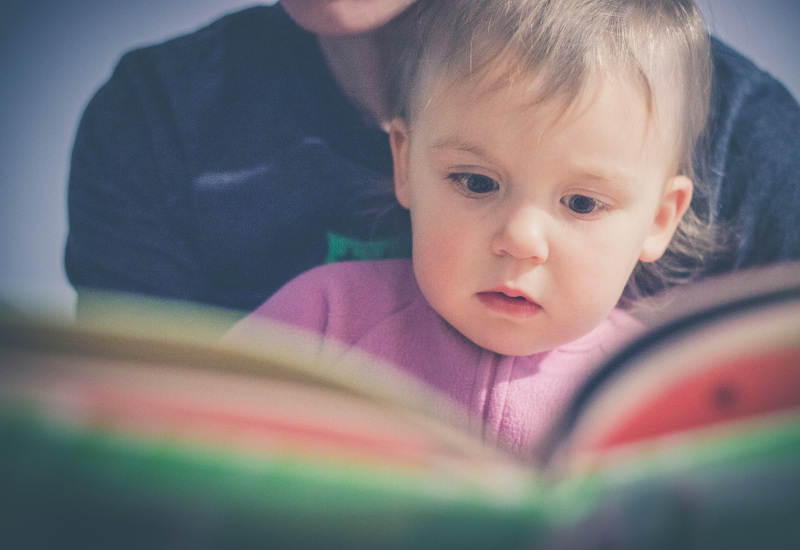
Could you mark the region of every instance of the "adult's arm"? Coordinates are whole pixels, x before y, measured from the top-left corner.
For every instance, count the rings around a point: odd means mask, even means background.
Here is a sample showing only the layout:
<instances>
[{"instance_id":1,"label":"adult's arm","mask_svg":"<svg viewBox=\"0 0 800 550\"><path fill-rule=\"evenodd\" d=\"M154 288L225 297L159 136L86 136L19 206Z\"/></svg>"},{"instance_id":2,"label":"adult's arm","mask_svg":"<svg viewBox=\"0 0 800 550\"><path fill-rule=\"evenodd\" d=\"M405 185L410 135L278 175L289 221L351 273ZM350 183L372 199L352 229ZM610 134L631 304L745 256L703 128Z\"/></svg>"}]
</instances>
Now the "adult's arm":
<instances>
[{"instance_id":1,"label":"adult's arm","mask_svg":"<svg viewBox=\"0 0 800 550\"><path fill-rule=\"evenodd\" d=\"M709 165L700 167L701 173L711 185L710 202L714 221L726 235L728 250L709 265L708 274L726 272L754 266L800 259L800 106L783 85L742 56L718 40L712 40L714 71L710 133L711 154Z\"/></svg>"},{"instance_id":2,"label":"adult's arm","mask_svg":"<svg viewBox=\"0 0 800 550\"><path fill-rule=\"evenodd\" d=\"M386 134L363 120L332 78L314 37L293 24L279 4L249 8L226 16L200 31L124 55L112 76L87 106L74 145L69 194L70 230L66 250L66 272L79 293L79 309L84 288L138 293L246 310L253 309L293 277L329 258L328 242L335 234L354 246L363 242L392 241L404 228L382 214L395 204L390 185L391 157Z\"/></svg>"},{"instance_id":3,"label":"adult's arm","mask_svg":"<svg viewBox=\"0 0 800 550\"><path fill-rule=\"evenodd\" d=\"M187 177L175 136L171 135L171 114L166 103L151 102L144 105L140 98L156 95L141 89L146 85L135 60L128 56L122 59L111 78L95 95L86 108L77 132L73 149L68 195L70 230L66 246L65 265L68 277L80 294L86 288L162 296L178 299L198 300L207 295L209 284L198 268L197 254L188 231L190 224L189 199L180 192L190 187L176 182Z\"/></svg>"}]
</instances>

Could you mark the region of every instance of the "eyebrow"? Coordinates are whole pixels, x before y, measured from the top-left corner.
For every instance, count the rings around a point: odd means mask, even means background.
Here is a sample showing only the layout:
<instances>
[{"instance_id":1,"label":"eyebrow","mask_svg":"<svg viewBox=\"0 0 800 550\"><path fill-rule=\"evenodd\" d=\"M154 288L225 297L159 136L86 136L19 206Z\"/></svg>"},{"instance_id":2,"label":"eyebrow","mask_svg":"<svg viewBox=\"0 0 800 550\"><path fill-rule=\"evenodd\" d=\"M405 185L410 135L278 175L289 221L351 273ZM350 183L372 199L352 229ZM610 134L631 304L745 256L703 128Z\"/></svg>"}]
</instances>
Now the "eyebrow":
<instances>
[{"instance_id":1,"label":"eyebrow","mask_svg":"<svg viewBox=\"0 0 800 550\"><path fill-rule=\"evenodd\" d=\"M494 158L485 149L478 144L453 137L444 137L434 141L431 146L431 149L439 150L440 149L450 149L466 152L483 158L490 159Z\"/></svg>"},{"instance_id":2,"label":"eyebrow","mask_svg":"<svg viewBox=\"0 0 800 550\"><path fill-rule=\"evenodd\" d=\"M576 178L584 180L628 186L632 186L635 180L635 176L626 172L610 170L603 167L590 166L585 168L579 167L570 170L571 175Z\"/></svg>"},{"instance_id":3,"label":"eyebrow","mask_svg":"<svg viewBox=\"0 0 800 550\"><path fill-rule=\"evenodd\" d=\"M631 193L637 186L636 174L611 168L595 163L590 163L585 165L577 165L568 167L569 173L569 179L597 184L611 187L618 192ZM489 152L477 143L465 140L452 136L445 136L434 141L430 148L434 150L448 149L466 152L491 162L495 159Z\"/></svg>"},{"instance_id":4,"label":"eyebrow","mask_svg":"<svg viewBox=\"0 0 800 550\"><path fill-rule=\"evenodd\" d=\"M576 179L580 179L615 184L627 187L632 186L636 180L635 175L623 171L619 171L599 165L591 164L584 166L575 166L570 168L571 176ZM478 144L451 137L444 137L433 142L431 149L452 149L467 152L480 157L492 159L492 155L488 153L485 149Z\"/></svg>"},{"instance_id":5,"label":"eyebrow","mask_svg":"<svg viewBox=\"0 0 800 550\"><path fill-rule=\"evenodd\" d=\"M627 172L611 170L599 166L593 165L582 167L574 167L570 172L569 178L574 181L581 182L590 186L597 185L597 191L610 193L622 197L629 197L634 194L639 187L637 178L635 174Z\"/></svg>"}]
</instances>

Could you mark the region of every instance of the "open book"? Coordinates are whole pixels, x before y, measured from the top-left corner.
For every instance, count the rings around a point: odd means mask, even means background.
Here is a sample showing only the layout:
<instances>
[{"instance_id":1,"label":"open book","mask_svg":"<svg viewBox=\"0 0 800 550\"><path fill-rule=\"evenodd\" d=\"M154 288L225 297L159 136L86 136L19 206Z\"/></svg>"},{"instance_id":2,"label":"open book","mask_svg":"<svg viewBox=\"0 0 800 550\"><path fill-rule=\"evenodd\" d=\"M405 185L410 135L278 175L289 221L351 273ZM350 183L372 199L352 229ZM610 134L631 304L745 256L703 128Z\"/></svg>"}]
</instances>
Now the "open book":
<instances>
[{"instance_id":1,"label":"open book","mask_svg":"<svg viewBox=\"0 0 800 550\"><path fill-rule=\"evenodd\" d=\"M6 317L0 326L0 548L24 548L800 548L800 266L790 265L703 283L674 296L655 328L604 365L579 393L536 462L526 463L489 447L460 423L449 404L393 371L330 369L307 341L276 331L268 344L230 346L219 343L219 332L231 319L186 308L139 305L139 321L115 301L88 326Z\"/></svg>"}]
</instances>

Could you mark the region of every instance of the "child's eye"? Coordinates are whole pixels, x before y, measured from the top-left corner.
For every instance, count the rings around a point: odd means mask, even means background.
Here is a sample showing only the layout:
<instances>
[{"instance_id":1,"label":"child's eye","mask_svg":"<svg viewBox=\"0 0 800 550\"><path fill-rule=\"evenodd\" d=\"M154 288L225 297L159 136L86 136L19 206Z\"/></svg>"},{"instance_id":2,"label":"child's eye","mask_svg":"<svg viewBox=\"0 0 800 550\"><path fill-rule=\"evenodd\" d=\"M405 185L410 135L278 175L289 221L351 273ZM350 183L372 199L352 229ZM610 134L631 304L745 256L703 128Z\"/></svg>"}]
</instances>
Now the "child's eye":
<instances>
[{"instance_id":1,"label":"child's eye","mask_svg":"<svg viewBox=\"0 0 800 550\"><path fill-rule=\"evenodd\" d=\"M460 189L471 194L485 194L490 193L499 189L499 184L492 178L484 175L472 173L451 173L447 177L460 187Z\"/></svg>"},{"instance_id":2,"label":"child's eye","mask_svg":"<svg viewBox=\"0 0 800 550\"><path fill-rule=\"evenodd\" d=\"M568 209L577 214L584 215L591 214L598 210L601 210L607 208L605 204L598 200L590 197L578 194L564 196L561 201Z\"/></svg>"}]
</instances>

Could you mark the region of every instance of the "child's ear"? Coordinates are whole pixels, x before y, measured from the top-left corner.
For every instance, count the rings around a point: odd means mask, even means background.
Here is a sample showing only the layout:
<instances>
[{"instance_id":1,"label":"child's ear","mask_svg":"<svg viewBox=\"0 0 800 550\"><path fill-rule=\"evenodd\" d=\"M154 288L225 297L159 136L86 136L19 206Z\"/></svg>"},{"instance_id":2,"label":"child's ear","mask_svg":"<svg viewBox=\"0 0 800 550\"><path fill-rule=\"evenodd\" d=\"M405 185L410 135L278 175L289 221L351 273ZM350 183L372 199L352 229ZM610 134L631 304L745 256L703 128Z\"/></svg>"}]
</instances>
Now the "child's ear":
<instances>
[{"instance_id":1,"label":"child's ear","mask_svg":"<svg viewBox=\"0 0 800 550\"><path fill-rule=\"evenodd\" d=\"M408 180L408 165L409 145L407 125L403 119L395 118L390 122L389 131L390 144L393 158L394 178L394 184L395 194L398 201L403 207L408 208L410 201L410 194Z\"/></svg>"},{"instance_id":2,"label":"child's ear","mask_svg":"<svg viewBox=\"0 0 800 550\"><path fill-rule=\"evenodd\" d=\"M673 178L667 183L650 231L644 243L639 259L644 262L652 262L658 260L665 252L683 216L689 207L693 192L693 182L688 177L680 175Z\"/></svg>"}]
</instances>

